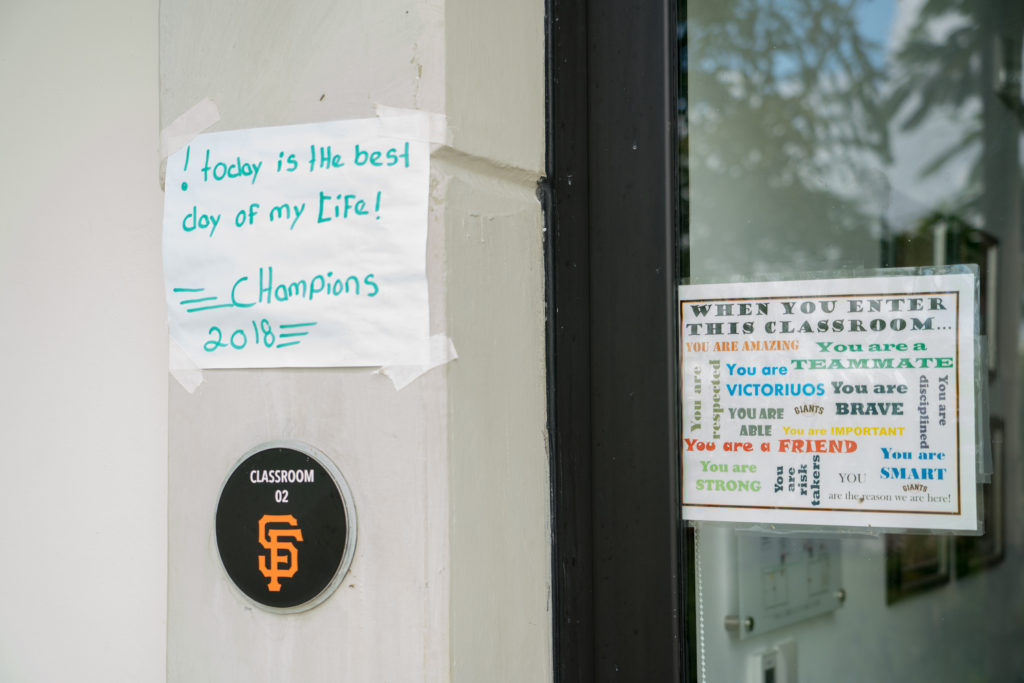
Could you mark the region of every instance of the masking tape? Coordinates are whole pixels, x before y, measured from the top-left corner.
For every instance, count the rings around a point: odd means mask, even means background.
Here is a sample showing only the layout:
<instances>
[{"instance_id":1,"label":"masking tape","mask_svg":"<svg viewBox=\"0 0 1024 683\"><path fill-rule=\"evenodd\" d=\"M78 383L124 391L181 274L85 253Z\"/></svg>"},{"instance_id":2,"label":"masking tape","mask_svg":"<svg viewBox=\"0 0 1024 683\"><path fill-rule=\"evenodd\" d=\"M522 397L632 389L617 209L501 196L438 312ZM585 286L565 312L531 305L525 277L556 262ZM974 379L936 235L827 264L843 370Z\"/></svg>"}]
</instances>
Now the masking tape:
<instances>
[{"instance_id":1,"label":"masking tape","mask_svg":"<svg viewBox=\"0 0 1024 683\"><path fill-rule=\"evenodd\" d=\"M448 138L447 121L445 115L426 111L400 108L383 105L379 103L375 105L376 116L386 124L387 118L404 117L411 117L415 119L414 129L409 133L409 137L433 144L445 146L449 144Z\"/></svg>"},{"instance_id":2,"label":"masking tape","mask_svg":"<svg viewBox=\"0 0 1024 683\"><path fill-rule=\"evenodd\" d=\"M220 120L219 110L216 104L209 98L204 98L163 129L160 134L160 158L165 159L179 150L207 128Z\"/></svg>"},{"instance_id":3,"label":"masking tape","mask_svg":"<svg viewBox=\"0 0 1024 683\"><path fill-rule=\"evenodd\" d=\"M459 358L453 343L447 336L440 334L431 336L428 342L427 356L423 365L397 365L382 367L377 372L391 379L397 391L403 389L420 376L434 368Z\"/></svg>"},{"instance_id":4,"label":"masking tape","mask_svg":"<svg viewBox=\"0 0 1024 683\"><path fill-rule=\"evenodd\" d=\"M204 380L202 371L173 338L169 338L169 370L171 374L188 393L192 394Z\"/></svg>"}]
</instances>

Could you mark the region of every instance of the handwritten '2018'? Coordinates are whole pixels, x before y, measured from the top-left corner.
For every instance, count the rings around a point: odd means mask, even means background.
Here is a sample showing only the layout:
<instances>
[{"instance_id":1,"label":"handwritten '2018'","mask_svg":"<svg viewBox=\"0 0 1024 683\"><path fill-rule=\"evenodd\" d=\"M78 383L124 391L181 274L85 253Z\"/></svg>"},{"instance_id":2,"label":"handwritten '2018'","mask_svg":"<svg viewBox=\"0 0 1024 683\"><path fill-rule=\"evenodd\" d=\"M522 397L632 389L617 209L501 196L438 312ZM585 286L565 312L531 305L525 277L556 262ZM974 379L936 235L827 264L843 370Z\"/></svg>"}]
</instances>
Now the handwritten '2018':
<instances>
[{"instance_id":1,"label":"handwritten '2018'","mask_svg":"<svg viewBox=\"0 0 1024 683\"><path fill-rule=\"evenodd\" d=\"M302 341L302 337L309 335L310 329L318 323L314 322L280 324L276 328L264 317L259 322L252 320L252 341L257 346L263 345L267 348L284 348L297 345ZM229 347L235 350L242 350L249 344L250 337L246 328L239 328L230 333L225 342L225 334L219 326L211 326L208 332L210 337L203 345L204 350L210 353Z\"/></svg>"}]
</instances>

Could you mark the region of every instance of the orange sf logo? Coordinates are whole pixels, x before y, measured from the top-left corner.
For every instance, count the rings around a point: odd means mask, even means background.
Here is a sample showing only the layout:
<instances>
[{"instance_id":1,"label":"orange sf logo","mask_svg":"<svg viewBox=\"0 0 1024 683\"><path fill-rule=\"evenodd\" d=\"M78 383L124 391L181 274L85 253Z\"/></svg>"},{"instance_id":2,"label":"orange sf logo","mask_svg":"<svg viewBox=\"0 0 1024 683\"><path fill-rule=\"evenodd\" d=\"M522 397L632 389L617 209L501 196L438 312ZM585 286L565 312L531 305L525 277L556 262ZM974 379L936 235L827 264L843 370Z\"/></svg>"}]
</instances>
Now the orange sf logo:
<instances>
[{"instance_id":1,"label":"orange sf logo","mask_svg":"<svg viewBox=\"0 0 1024 683\"><path fill-rule=\"evenodd\" d=\"M263 576L270 579L268 590L272 592L278 592L282 589L278 578L292 578L298 570L297 557L297 549L293 543L280 541L282 537L291 538L297 541L303 541L302 531L297 528L267 528L267 524L286 524L290 527L297 527L297 520L291 515L274 515L266 514L259 521L259 540L261 545L269 551L269 558L265 555L259 555L259 568Z\"/></svg>"}]
</instances>

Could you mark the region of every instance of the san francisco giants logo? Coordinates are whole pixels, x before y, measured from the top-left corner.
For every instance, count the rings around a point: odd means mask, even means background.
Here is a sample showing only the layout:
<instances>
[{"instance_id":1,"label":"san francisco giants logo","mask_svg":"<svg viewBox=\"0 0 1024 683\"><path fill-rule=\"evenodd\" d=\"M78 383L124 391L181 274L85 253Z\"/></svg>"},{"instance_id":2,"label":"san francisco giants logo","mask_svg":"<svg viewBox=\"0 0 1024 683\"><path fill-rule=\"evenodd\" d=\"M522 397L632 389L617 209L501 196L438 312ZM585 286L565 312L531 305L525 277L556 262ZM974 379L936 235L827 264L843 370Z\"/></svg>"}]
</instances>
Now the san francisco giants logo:
<instances>
[{"instance_id":1,"label":"san francisco giants logo","mask_svg":"<svg viewBox=\"0 0 1024 683\"><path fill-rule=\"evenodd\" d=\"M282 589L278 578L292 578L298 570L297 549L293 543L280 541L282 537L302 541L303 537L300 528L267 528L267 524L286 524L290 527L298 527L297 520L291 515L274 515L266 514L259 521L259 540L261 545L269 551L268 555L259 555L259 568L263 576L270 579L268 590L272 592L278 592Z\"/></svg>"}]
</instances>

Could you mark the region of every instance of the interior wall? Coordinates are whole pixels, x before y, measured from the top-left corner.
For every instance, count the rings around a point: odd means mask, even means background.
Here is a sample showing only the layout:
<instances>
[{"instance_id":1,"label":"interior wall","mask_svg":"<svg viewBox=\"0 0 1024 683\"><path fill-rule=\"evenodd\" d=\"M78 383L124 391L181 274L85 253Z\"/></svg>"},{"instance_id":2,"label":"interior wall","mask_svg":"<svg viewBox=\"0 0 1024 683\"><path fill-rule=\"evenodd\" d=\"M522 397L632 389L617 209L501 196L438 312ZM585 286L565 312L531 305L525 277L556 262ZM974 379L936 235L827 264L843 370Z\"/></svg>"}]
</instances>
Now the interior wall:
<instances>
[{"instance_id":1,"label":"interior wall","mask_svg":"<svg viewBox=\"0 0 1024 683\"><path fill-rule=\"evenodd\" d=\"M167 342L160 260L161 193L158 180L157 3L115 0L86 3L13 0L0 5L0 92L5 93L0 128L0 189L4 209L0 221L0 422L3 426L3 451L0 455L0 508L4 516L4 559L0 564L0 679L7 681L107 680L112 681L163 681L165 668Z\"/></svg>"},{"instance_id":2,"label":"interior wall","mask_svg":"<svg viewBox=\"0 0 1024 683\"><path fill-rule=\"evenodd\" d=\"M736 542L732 530L703 526L700 557L703 590L699 598L705 629L699 653L704 681L745 681L758 653L791 641L796 643L797 681L979 681L1013 681L1024 668L1024 654L1019 646L1024 610L1024 598L1018 588L1022 555L1019 533L1012 533L1004 562L990 570L949 583L891 605L886 604L886 556L883 537L845 538L841 543L841 577L846 600L837 611L742 640L724 627L725 616L739 614ZM1007 514L1020 506L1020 495L1014 495Z\"/></svg>"}]
</instances>

